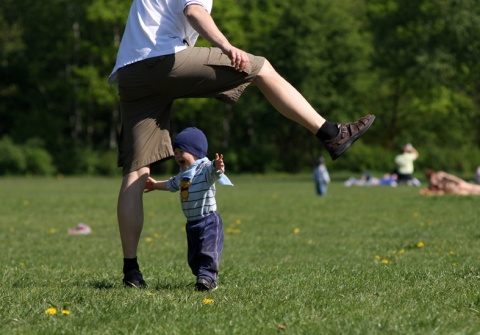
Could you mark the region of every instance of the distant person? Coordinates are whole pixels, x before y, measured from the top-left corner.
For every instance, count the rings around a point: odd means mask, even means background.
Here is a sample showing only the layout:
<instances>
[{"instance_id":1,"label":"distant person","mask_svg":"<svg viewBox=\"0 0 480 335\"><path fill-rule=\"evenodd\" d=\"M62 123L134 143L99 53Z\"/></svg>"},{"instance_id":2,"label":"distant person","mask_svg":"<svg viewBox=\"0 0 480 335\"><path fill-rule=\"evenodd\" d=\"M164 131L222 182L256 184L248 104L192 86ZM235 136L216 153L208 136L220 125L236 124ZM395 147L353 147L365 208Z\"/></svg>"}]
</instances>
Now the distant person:
<instances>
[{"instance_id":1,"label":"distant person","mask_svg":"<svg viewBox=\"0 0 480 335\"><path fill-rule=\"evenodd\" d=\"M328 170L325 163L325 159L323 156L318 159L317 166L314 168L313 173L313 178L315 182L316 189L317 195L324 196L327 194L327 187L330 182L330 178Z\"/></svg>"},{"instance_id":2,"label":"distant person","mask_svg":"<svg viewBox=\"0 0 480 335\"><path fill-rule=\"evenodd\" d=\"M157 181L149 176L145 186L146 192L157 190L168 190L172 192L180 192L180 200L183 211L187 219L186 228L188 247L188 262L193 274L198 277L195 284L197 291L209 291L217 289L218 270L224 242L222 218L217 211L215 182L218 181L222 184L232 185L224 174L225 170L223 155L216 154L215 158L212 162L206 157L208 146L207 140L202 131L196 128L187 128L179 133L173 143L173 147L175 155L175 160L180 167L180 173L168 180Z\"/></svg>"},{"instance_id":3,"label":"distant person","mask_svg":"<svg viewBox=\"0 0 480 335\"><path fill-rule=\"evenodd\" d=\"M398 181L398 177L396 173L390 174L388 173L378 180L378 185L383 186L389 186L396 187L398 184L397 179Z\"/></svg>"},{"instance_id":4,"label":"distant person","mask_svg":"<svg viewBox=\"0 0 480 335\"><path fill-rule=\"evenodd\" d=\"M117 82L122 123L119 141L119 153L118 166L123 168L123 177L117 204L117 215L123 253L124 273L139 267L137 260L137 249L143 225L143 188L149 175L151 166L173 157L169 128L173 102L183 98L214 98L233 105L249 85L255 86L279 113L304 127L318 138L333 160L337 159L358 139L367 131L374 121L375 115L365 115L355 122L341 123L331 122L322 117L300 93L276 71L267 59L246 52L232 45L218 27L210 14L213 6L213 0L133 0L119 48L116 61L108 80L109 84ZM200 35L215 46L210 48L194 46ZM211 115L203 115L207 120Z\"/></svg>"},{"instance_id":5,"label":"distant person","mask_svg":"<svg viewBox=\"0 0 480 335\"><path fill-rule=\"evenodd\" d=\"M365 170L360 178L350 177L346 182L345 180L344 185L348 187L351 186L367 186L375 184L377 178L373 177L370 172L371 171Z\"/></svg>"},{"instance_id":6,"label":"distant person","mask_svg":"<svg viewBox=\"0 0 480 335\"><path fill-rule=\"evenodd\" d=\"M345 180L344 185L348 187L353 186L388 186L397 187L397 174L392 174L386 173L382 178L378 178L373 176L366 170L360 179L350 177L346 182Z\"/></svg>"},{"instance_id":7,"label":"distant person","mask_svg":"<svg viewBox=\"0 0 480 335\"><path fill-rule=\"evenodd\" d=\"M480 166L478 167L477 167L475 179L475 182L478 184L480 184Z\"/></svg>"},{"instance_id":8,"label":"distant person","mask_svg":"<svg viewBox=\"0 0 480 335\"><path fill-rule=\"evenodd\" d=\"M415 178L413 177L414 169L414 162L419 156L418 151L409 143L402 148L402 153L396 156L394 160L395 166L395 172L397 176L397 183L402 184L420 186L420 182Z\"/></svg>"},{"instance_id":9,"label":"distant person","mask_svg":"<svg viewBox=\"0 0 480 335\"><path fill-rule=\"evenodd\" d=\"M436 172L430 168L425 171L425 175L429 182L429 187L425 189L420 190L420 194L425 195L441 195L445 194L466 195L480 195L480 185L469 183L460 178L442 171Z\"/></svg>"}]
</instances>

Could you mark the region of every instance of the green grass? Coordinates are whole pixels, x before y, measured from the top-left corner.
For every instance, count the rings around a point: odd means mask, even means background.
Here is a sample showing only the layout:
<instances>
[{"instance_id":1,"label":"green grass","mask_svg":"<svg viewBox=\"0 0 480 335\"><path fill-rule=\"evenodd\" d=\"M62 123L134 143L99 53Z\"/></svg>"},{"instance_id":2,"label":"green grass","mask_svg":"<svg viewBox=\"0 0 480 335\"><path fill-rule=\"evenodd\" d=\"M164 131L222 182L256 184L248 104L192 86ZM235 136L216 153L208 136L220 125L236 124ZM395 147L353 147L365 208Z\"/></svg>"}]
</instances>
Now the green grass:
<instances>
[{"instance_id":1,"label":"green grass","mask_svg":"<svg viewBox=\"0 0 480 335\"><path fill-rule=\"evenodd\" d=\"M116 200L120 180L95 178L33 179L0 179L0 280L0 334L480 334L480 230L480 197L421 197L415 187L344 187L340 182L331 184L327 198L317 197L309 176L282 176L262 177L230 176L236 187L217 186L217 199L226 234L218 291L208 293L193 291L194 277L187 266L184 221L176 193L158 192L145 194L145 225L139 249L139 262L149 286L146 290L124 289L121 284L122 257L116 218ZM88 236L69 236L66 231L80 222L88 223L94 231ZM51 306L58 310L57 316L44 314ZM70 311L70 315L61 315L61 309ZM207 305L203 299L212 299L213 303Z\"/></svg>"}]
</instances>

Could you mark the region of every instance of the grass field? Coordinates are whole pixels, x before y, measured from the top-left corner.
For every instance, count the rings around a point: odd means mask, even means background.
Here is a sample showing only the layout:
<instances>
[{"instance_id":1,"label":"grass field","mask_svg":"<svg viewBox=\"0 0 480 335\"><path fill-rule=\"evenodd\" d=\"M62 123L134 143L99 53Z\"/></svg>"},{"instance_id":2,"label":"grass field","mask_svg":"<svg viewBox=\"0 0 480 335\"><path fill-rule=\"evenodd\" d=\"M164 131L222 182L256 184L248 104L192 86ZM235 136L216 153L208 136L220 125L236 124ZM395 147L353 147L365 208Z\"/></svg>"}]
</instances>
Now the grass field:
<instances>
[{"instance_id":1,"label":"grass field","mask_svg":"<svg viewBox=\"0 0 480 335\"><path fill-rule=\"evenodd\" d=\"M147 290L126 289L121 286L122 257L116 218L116 202L119 180L95 178L33 179L0 179L0 241L1 245L0 334L480 334L480 197L421 197L413 187L345 187L339 182L331 184L327 198L316 197L309 176L262 177L230 176L236 187L217 186L217 199L226 234L218 291L208 293L193 290L194 277L187 266L184 221L176 194L157 192L145 194L145 224L139 251L140 266L149 285ZM85 236L69 236L66 231L80 222L91 225L93 233Z\"/></svg>"}]
</instances>

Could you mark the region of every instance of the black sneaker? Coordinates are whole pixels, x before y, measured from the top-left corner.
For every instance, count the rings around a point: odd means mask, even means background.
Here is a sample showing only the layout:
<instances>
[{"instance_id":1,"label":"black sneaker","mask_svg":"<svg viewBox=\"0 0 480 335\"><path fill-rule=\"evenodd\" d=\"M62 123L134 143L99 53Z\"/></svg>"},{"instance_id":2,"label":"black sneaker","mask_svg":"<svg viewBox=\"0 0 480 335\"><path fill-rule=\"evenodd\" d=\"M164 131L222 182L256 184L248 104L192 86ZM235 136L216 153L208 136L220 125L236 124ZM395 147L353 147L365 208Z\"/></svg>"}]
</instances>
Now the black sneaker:
<instances>
[{"instance_id":1,"label":"black sneaker","mask_svg":"<svg viewBox=\"0 0 480 335\"><path fill-rule=\"evenodd\" d=\"M143 278L142 273L138 270L134 269L136 270L132 270L125 274L123 279L123 283L125 287L141 288L145 288L148 286L147 285Z\"/></svg>"},{"instance_id":2,"label":"black sneaker","mask_svg":"<svg viewBox=\"0 0 480 335\"><path fill-rule=\"evenodd\" d=\"M369 114L365 116L354 122L337 124L339 131L338 135L334 138L330 140L324 141L324 146L331 156L332 160L335 160L341 155L361 136L367 131L372 124L375 119L374 115Z\"/></svg>"},{"instance_id":3,"label":"black sneaker","mask_svg":"<svg viewBox=\"0 0 480 335\"><path fill-rule=\"evenodd\" d=\"M213 291L217 289L218 288L217 285L216 281L213 280L207 277L198 277L197 281L195 285L196 289L199 291Z\"/></svg>"}]
</instances>

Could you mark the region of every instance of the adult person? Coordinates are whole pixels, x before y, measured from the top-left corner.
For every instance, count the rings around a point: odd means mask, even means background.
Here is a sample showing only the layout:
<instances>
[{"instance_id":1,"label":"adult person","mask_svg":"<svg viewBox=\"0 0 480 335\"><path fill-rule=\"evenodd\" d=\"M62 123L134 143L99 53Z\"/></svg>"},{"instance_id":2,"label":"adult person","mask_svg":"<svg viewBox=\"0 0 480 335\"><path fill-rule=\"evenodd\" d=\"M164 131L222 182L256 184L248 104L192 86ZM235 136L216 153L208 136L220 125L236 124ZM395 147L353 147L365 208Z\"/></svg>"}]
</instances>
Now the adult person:
<instances>
[{"instance_id":1,"label":"adult person","mask_svg":"<svg viewBox=\"0 0 480 335\"><path fill-rule=\"evenodd\" d=\"M417 179L413 177L414 169L414 162L419 156L418 151L409 143L402 148L402 153L398 155L394 158L395 168L395 172L397 175L397 181L399 184L403 184L419 186L419 183Z\"/></svg>"},{"instance_id":2,"label":"adult person","mask_svg":"<svg viewBox=\"0 0 480 335\"><path fill-rule=\"evenodd\" d=\"M429 181L429 187L425 189L419 190L420 194L425 195L441 195L445 194L468 195L480 195L480 185L469 183L458 177L448 173L441 171L436 172L432 169L428 169L424 171L426 177Z\"/></svg>"},{"instance_id":3,"label":"adult person","mask_svg":"<svg viewBox=\"0 0 480 335\"><path fill-rule=\"evenodd\" d=\"M318 114L299 92L275 71L271 64L264 58L250 54L232 45L218 28L210 14L213 0L133 0L118 53L116 64L109 78L110 85L117 81L121 108L122 127L119 145L119 166L123 168L123 177L117 205L117 213L124 257L124 274L138 268L136 254L143 223L143 212L142 193L152 165L171 158L173 154L169 132L169 120L172 103L178 98L201 97L213 97L228 103L235 103L248 85L255 85L279 113L301 125L316 135L334 160L344 153L373 123L375 115L367 115L354 122L336 124L328 121ZM217 47L211 48L193 47L199 35ZM133 286L144 281L140 275L134 278L123 278Z\"/></svg>"}]
</instances>

